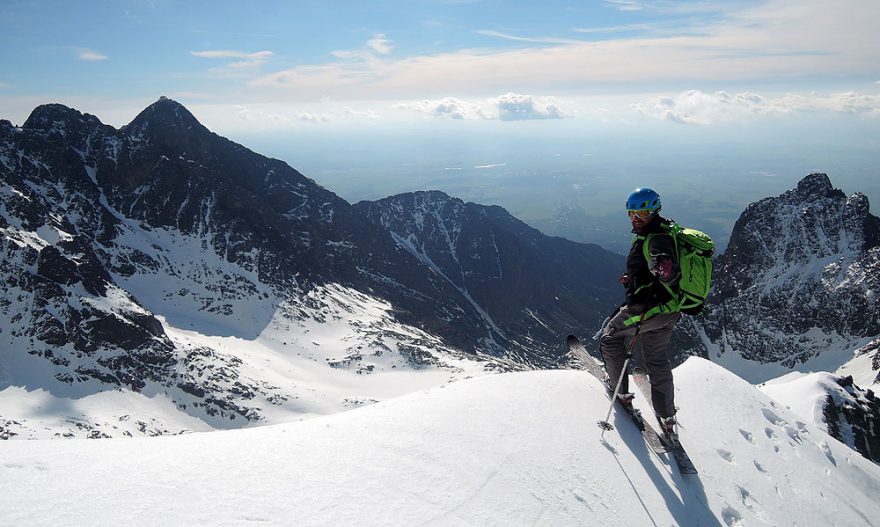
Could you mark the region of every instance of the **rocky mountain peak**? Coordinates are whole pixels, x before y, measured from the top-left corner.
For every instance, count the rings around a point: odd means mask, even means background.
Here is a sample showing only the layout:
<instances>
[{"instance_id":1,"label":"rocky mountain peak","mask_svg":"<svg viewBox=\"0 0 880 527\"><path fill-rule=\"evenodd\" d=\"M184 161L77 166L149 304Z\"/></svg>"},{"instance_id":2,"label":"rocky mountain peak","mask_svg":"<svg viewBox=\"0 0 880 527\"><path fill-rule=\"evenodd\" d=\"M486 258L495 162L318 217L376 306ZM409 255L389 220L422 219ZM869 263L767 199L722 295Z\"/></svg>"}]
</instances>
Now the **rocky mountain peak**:
<instances>
[{"instance_id":1,"label":"rocky mountain peak","mask_svg":"<svg viewBox=\"0 0 880 527\"><path fill-rule=\"evenodd\" d=\"M448 205L456 207L460 207L465 204L461 199L453 197L439 190L431 190L429 191L418 191L406 193L388 197L381 200L387 203L406 204L407 207L414 207L429 206L432 208L441 208Z\"/></svg>"},{"instance_id":2,"label":"rocky mountain peak","mask_svg":"<svg viewBox=\"0 0 880 527\"><path fill-rule=\"evenodd\" d=\"M829 177L824 173L811 173L803 178L798 184L795 191L796 194L806 199L831 197L835 195L845 196L840 190L834 188Z\"/></svg>"},{"instance_id":3,"label":"rocky mountain peak","mask_svg":"<svg viewBox=\"0 0 880 527\"><path fill-rule=\"evenodd\" d=\"M460 203L464 203L461 199L453 197L439 190L429 190L427 191L418 191L411 193L414 198L420 199L426 201L444 202L451 201Z\"/></svg>"},{"instance_id":4,"label":"rocky mountain peak","mask_svg":"<svg viewBox=\"0 0 880 527\"><path fill-rule=\"evenodd\" d=\"M857 193L847 197L841 190L834 188L826 174L806 175L795 188L780 195L751 204L737 221L727 251L717 259L712 293L699 323L710 343L711 353L719 357L733 349L744 359L758 363L775 363L790 369L811 369L809 362L827 352L831 354L856 347L862 339L875 338L880 330L880 308L875 298L880 286L880 252L877 248L880 237L880 219L870 213L867 196ZM742 373L747 376L754 373L743 368Z\"/></svg>"},{"instance_id":5,"label":"rocky mountain peak","mask_svg":"<svg viewBox=\"0 0 880 527\"><path fill-rule=\"evenodd\" d=\"M77 133L103 126L100 120L93 115L81 113L77 110L58 103L40 105L34 109L22 127L23 129L38 130L46 132L55 132L65 136L71 133Z\"/></svg>"},{"instance_id":6,"label":"rocky mountain peak","mask_svg":"<svg viewBox=\"0 0 880 527\"><path fill-rule=\"evenodd\" d=\"M204 137L214 135L199 122L191 112L178 102L163 96L141 112L127 125L123 129L128 135L154 142L159 142L170 146L191 139L195 136Z\"/></svg>"},{"instance_id":7,"label":"rocky mountain peak","mask_svg":"<svg viewBox=\"0 0 880 527\"><path fill-rule=\"evenodd\" d=\"M815 260L865 250L876 245L880 236L880 220L870 214L868 199L862 194L854 194L848 198L841 190L834 188L826 173L812 173L803 178L796 187L774 198L767 198L750 205L737 222L733 230L728 250L720 260L721 265L732 261L742 271L738 273L748 277L746 283L759 274L771 268L782 269L784 263L803 265Z\"/></svg>"}]
</instances>

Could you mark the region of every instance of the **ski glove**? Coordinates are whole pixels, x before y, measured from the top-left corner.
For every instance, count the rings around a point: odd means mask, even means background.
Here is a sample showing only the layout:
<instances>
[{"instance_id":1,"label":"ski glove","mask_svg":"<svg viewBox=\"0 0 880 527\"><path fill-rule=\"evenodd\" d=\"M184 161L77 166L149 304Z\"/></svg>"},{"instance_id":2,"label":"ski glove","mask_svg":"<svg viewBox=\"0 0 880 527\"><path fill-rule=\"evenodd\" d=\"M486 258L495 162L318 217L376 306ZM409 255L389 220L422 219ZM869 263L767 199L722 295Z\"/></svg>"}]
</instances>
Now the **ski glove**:
<instances>
[{"instance_id":1,"label":"ski glove","mask_svg":"<svg viewBox=\"0 0 880 527\"><path fill-rule=\"evenodd\" d=\"M673 276L673 263L670 257L664 254L660 254L658 255L652 255L652 264L650 270L654 275L662 281L666 281Z\"/></svg>"}]
</instances>

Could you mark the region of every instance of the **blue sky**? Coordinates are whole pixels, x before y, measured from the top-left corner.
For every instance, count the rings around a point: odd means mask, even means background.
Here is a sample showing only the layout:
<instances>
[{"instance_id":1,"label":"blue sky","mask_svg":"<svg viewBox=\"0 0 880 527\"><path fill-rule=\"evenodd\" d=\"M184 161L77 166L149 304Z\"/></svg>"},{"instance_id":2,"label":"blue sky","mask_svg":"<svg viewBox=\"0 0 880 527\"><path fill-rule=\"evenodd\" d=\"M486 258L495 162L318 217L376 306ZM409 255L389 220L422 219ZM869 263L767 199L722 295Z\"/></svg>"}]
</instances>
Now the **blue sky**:
<instances>
[{"instance_id":1,"label":"blue sky","mask_svg":"<svg viewBox=\"0 0 880 527\"><path fill-rule=\"evenodd\" d=\"M790 188L810 170L826 171L845 192L861 191L880 200L880 1L768 1L688 2L626 0L582 2L423 1L192 2L132 0L70 2L4 0L0 7L4 30L0 40L0 117L21 125L35 105L59 101L120 127L162 94L184 103L207 127L261 153L280 158L352 202L415 189L440 188L461 198L504 206L525 220L547 218L561 205L577 205L596 215L614 212L632 186L653 185L675 205L713 210L719 229L728 228L746 203Z\"/></svg>"}]
</instances>

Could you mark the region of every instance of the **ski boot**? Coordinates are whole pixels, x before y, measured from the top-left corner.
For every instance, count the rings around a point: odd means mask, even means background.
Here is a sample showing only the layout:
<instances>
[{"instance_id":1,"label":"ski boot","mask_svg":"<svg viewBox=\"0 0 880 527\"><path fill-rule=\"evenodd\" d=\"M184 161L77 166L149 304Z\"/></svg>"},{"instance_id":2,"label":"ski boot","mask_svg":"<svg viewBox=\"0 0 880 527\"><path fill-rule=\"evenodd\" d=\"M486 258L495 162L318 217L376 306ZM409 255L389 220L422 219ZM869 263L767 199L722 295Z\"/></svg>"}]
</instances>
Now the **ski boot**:
<instances>
[{"instance_id":1,"label":"ski boot","mask_svg":"<svg viewBox=\"0 0 880 527\"><path fill-rule=\"evenodd\" d=\"M623 392L617 394L617 402L622 406L623 410L631 416L640 430L645 430L645 424L640 410L634 407L634 393L621 393ZM613 397L615 388L606 376L605 381L605 386L607 395L610 400Z\"/></svg>"},{"instance_id":2,"label":"ski boot","mask_svg":"<svg viewBox=\"0 0 880 527\"><path fill-rule=\"evenodd\" d=\"M627 393L621 392L617 394L618 401L624 408L629 413L637 412L633 405L634 393ZM615 387L611 382L609 377L605 376L605 386L607 395L609 399L613 397L615 391Z\"/></svg>"},{"instance_id":3,"label":"ski boot","mask_svg":"<svg viewBox=\"0 0 880 527\"><path fill-rule=\"evenodd\" d=\"M661 432L666 440L673 446L677 446L679 442L676 425L677 421L675 415L667 417L657 417L660 427Z\"/></svg>"}]
</instances>

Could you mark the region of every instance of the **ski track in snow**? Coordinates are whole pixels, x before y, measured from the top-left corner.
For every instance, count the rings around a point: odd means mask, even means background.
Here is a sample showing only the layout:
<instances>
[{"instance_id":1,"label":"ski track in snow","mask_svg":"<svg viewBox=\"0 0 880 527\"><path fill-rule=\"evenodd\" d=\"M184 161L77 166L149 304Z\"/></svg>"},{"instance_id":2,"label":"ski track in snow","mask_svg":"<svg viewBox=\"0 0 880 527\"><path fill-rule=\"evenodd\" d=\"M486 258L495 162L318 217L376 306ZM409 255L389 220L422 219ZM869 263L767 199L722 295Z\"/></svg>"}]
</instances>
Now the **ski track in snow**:
<instances>
[{"instance_id":1,"label":"ski track in snow","mask_svg":"<svg viewBox=\"0 0 880 527\"><path fill-rule=\"evenodd\" d=\"M706 361L692 359L675 370L682 440L701 474L682 477L667 457L652 454L627 416L614 416L615 429L602 440L596 422L604 417L607 401L601 384L584 371L544 371L484 376L422 391L352 411L311 420L252 429L158 438L1 442L0 487L5 503L0 519L3 525L239 525L259 522L274 525L620 525L774 525L824 525L869 526L880 514L880 469L734 375ZM636 403L648 414L646 403L638 394Z\"/></svg>"}]
</instances>

